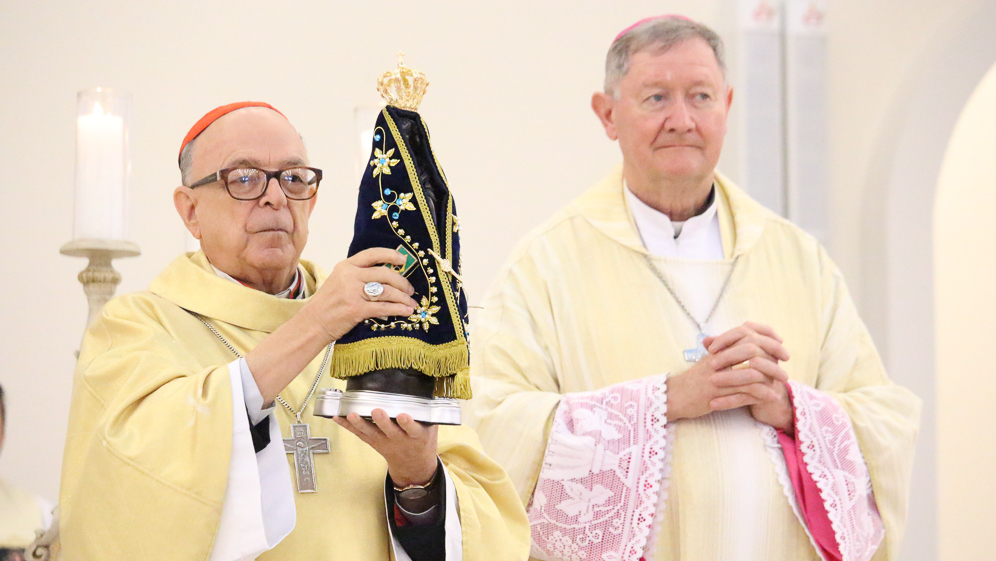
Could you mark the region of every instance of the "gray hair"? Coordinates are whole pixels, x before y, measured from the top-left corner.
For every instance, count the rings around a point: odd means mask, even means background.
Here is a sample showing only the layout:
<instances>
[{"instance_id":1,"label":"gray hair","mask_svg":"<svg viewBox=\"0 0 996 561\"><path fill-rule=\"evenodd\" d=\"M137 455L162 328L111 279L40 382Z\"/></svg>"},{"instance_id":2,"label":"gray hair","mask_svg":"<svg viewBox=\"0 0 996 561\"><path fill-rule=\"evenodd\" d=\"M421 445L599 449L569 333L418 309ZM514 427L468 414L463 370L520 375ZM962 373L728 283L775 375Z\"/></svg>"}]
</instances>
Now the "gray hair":
<instances>
[{"instance_id":1,"label":"gray hair","mask_svg":"<svg viewBox=\"0 0 996 561\"><path fill-rule=\"evenodd\" d=\"M193 162L193 147L197 139L193 139L184 146L179 157L179 166L181 174L181 185L188 186L193 180L190 176L191 169Z\"/></svg>"},{"instance_id":2,"label":"gray hair","mask_svg":"<svg viewBox=\"0 0 996 561\"><path fill-rule=\"evenodd\" d=\"M691 39L701 38L709 45L715 56L718 65L725 79L726 70L723 41L716 32L704 25L681 17L666 16L644 22L625 32L614 41L607 54L606 60L604 89L607 94L617 98L619 83L628 71L630 57L638 52L652 48L661 53L665 52L678 44Z\"/></svg>"}]
</instances>

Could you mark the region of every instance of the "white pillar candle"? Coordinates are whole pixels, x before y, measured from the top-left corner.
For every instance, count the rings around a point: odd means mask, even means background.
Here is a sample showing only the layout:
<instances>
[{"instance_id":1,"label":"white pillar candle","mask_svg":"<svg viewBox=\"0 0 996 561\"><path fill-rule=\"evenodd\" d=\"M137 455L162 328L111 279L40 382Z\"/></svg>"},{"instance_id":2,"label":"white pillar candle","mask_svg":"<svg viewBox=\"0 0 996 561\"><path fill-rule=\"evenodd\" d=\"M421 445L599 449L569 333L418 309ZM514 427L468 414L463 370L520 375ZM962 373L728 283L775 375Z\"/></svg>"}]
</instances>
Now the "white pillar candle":
<instances>
[{"instance_id":1,"label":"white pillar candle","mask_svg":"<svg viewBox=\"0 0 996 561\"><path fill-rule=\"evenodd\" d=\"M125 240L125 214L127 167L126 155L127 147L127 100L119 96L111 96L109 92L99 89L80 93L80 109L77 122L77 156L74 239L92 239Z\"/></svg>"}]
</instances>

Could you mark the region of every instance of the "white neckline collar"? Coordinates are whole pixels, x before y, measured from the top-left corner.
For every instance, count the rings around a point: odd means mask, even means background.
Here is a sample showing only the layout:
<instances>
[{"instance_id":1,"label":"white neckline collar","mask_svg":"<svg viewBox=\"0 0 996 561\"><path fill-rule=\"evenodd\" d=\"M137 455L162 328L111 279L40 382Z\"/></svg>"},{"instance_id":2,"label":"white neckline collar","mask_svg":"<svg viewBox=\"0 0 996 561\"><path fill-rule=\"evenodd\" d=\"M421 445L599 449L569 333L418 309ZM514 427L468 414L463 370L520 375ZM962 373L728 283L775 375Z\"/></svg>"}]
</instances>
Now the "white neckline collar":
<instances>
[{"instance_id":1,"label":"white neckline collar","mask_svg":"<svg viewBox=\"0 0 996 561\"><path fill-rule=\"evenodd\" d=\"M714 184L711 193L712 202L703 212L679 224L677 236L674 222L665 214L644 203L629 189L624 179L623 184L624 197L644 247L653 255L669 257L681 257L695 259L724 259L718 214L718 193Z\"/></svg>"}]
</instances>

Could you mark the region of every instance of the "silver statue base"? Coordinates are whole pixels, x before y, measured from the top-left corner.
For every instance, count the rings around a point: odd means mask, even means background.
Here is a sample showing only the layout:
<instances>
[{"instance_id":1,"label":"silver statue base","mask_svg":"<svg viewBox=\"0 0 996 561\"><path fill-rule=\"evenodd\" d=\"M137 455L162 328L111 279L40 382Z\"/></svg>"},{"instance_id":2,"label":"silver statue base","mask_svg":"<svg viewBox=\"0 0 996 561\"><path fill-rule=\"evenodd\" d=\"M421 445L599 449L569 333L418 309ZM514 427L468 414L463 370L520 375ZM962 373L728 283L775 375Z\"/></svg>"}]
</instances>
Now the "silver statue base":
<instances>
[{"instance_id":1,"label":"silver statue base","mask_svg":"<svg viewBox=\"0 0 996 561\"><path fill-rule=\"evenodd\" d=\"M344 417L350 413L355 413L362 417L370 419L373 409L382 409L393 419L403 413L409 414L414 420L427 424L460 425L462 421L461 410L457 399L443 398L425 398L375 391L351 390L343 391L331 388L324 388L316 398L313 415L328 418L337 416Z\"/></svg>"}]
</instances>

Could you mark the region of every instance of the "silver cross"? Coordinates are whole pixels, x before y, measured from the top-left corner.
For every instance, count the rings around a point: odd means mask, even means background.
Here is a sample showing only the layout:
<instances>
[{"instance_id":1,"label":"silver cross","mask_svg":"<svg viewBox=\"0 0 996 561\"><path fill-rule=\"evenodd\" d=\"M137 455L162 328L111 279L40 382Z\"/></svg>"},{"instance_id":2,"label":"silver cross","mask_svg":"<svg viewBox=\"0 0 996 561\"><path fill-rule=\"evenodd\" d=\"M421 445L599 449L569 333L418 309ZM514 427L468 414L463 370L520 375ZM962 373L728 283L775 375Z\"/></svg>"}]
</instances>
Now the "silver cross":
<instances>
[{"instance_id":1,"label":"silver cross","mask_svg":"<svg viewBox=\"0 0 996 561\"><path fill-rule=\"evenodd\" d=\"M329 438L310 437L310 428L308 424L290 424L290 431L291 437L283 439L286 453L293 453L297 477L298 492L303 493L317 492L317 490L313 459L313 453L330 453Z\"/></svg>"},{"instance_id":2,"label":"silver cross","mask_svg":"<svg viewBox=\"0 0 996 561\"><path fill-rule=\"evenodd\" d=\"M709 354L704 345L704 340L707 336L703 333L700 333L697 337L697 346L694 348L684 350L683 355L687 363L695 363Z\"/></svg>"}]
</instances>

